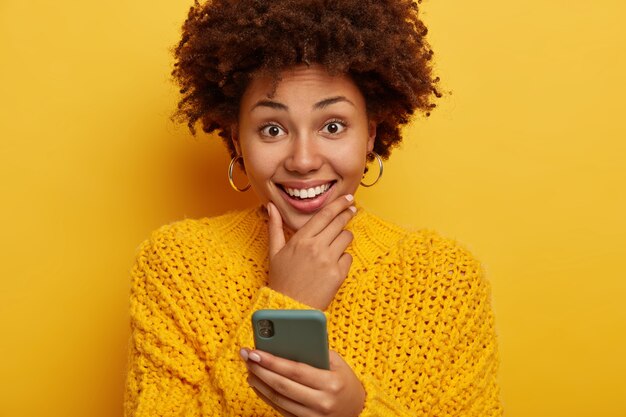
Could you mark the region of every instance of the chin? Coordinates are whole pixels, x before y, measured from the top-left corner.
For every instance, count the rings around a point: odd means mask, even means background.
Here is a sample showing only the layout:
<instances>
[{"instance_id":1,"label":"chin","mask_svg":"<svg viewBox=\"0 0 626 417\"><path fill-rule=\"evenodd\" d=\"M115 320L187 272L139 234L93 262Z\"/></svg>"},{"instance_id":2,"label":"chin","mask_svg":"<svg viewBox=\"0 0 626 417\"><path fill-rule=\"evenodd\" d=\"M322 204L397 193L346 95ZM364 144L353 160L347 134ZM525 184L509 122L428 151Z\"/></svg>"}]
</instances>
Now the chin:
<instances>
[{"instance_id":1,"label":"chin","mask_svg":"<svg viewBox=\"0 0 626 417\"><path fill-rule=\"evenodd\" d=\"M290 213L286 215L281 212L281 216L283 217L283 223L284 227L289 229L294 232L298 231L300 229L312 218L315 213L307 214L300 214Z\"/></svg>"}]
</instances>

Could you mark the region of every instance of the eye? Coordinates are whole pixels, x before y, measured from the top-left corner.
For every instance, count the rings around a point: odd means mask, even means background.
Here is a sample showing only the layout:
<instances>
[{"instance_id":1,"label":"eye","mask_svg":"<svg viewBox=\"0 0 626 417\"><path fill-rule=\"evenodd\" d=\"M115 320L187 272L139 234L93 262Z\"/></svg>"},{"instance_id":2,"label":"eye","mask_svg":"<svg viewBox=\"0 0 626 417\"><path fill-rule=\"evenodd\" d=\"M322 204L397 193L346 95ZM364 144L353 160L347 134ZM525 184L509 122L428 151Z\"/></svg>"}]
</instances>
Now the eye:
<instances>
[{"instance_id":1,"label":"eye","mask_svg":"<svg viewBox=\"0 0 626 417\"><path fill-rule=\"evenodd\" d=\"M337 120L335 120L328 123L323 127L322 131L323 133L332 134L334 135L343 132L344 129L345 131L346 126L344 122Z\"/></svg>"},{"instance_id":2,"label":"eye","mask_svg":"<svg viewBox=\"0 0 626 417\"><path fill-rule=\"evenodd\" d=\"M280 126L273 124L269 124L267 125L262 127L260 131L262 135L270 137L276 137L286 133Z\"/></svg>"}]
</instances>

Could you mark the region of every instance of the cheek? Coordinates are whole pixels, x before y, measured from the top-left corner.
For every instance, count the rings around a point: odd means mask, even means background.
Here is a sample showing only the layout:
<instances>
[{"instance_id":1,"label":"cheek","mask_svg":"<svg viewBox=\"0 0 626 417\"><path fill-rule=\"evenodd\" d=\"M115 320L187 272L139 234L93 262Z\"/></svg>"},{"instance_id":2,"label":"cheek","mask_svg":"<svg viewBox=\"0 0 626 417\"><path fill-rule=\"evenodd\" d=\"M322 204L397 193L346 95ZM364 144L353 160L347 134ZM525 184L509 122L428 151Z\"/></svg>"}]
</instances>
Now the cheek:
<instances>
[{"instance_id":1,"label":"cheek","mask_svg":"<svg viewBox=\"0 0 626 417\"><path fill-rule=\"evenodd\" d=\"M354 181L356 178L360 180L364 172L366 164L366 150L364 146L363 149L357 149L351 148L347 149L343 152L335 152L333 155L333 164L337 173L341 175L346 181Z\"/></svg>"},{"instance_id":2,"label":"cheek","mask_svg":"<svg viewBox=\"0 0 626 417\"><path fill-rule=\"evenodd\" d=\"M271 178L274 174L278 162L274 160L275 158L271 152L262 152L257 149L244 149L244 156L246 171L248 177L252 184L262 184Z\"/></svg>"}]
</instances>

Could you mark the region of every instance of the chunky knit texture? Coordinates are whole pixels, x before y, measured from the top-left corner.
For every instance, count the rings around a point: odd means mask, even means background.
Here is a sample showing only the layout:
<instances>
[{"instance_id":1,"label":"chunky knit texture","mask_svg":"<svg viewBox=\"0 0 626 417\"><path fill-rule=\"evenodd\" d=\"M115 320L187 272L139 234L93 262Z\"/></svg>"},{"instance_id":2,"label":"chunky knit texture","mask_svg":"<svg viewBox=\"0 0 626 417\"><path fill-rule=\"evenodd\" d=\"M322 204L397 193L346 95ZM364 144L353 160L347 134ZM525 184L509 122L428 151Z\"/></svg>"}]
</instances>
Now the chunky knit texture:
<instances>
[{"instance_id":1,"label":"chunky knit texture","mask_svg":"<svg viewBox=\"0 0 626 417\"><path fill-rule=\"evenodd\" d=\"M354 259L349 275L325 313L328 319L329 346L343 357L363 383L367 397L362 416L474 416L486 417L502 415L496 382L497 354L489 286L483 278L480 266L467 251L431 232L410 232L381 220L361 208L348 227L355 236L349 250ZM132 274L131 307L132 332L124 413L128 417L187 416L277 416L275 412L255 395L246 382L246 369L238 354L240 347L253 347L251 316L257 309L278 308L311 308L267 287L267 218L262 207L202 220L187 220L163 227L141 246Z\"/></svg>"}]
</instances>

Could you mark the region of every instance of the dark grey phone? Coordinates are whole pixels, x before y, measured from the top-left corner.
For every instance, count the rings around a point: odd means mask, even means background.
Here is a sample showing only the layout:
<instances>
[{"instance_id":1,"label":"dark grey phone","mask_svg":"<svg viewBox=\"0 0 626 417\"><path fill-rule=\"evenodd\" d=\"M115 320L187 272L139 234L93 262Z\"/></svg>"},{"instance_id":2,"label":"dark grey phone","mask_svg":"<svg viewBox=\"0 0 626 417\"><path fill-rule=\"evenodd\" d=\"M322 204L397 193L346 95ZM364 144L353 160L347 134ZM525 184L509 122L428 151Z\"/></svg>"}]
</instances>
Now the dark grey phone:
<instances>
[{"instance_id":1,"label":"dark grey phone","mask_svg":"<svg viewBox=\"0 0 626 417\"><path fill-rule=\"evenodd\" d=\"M299 362L303 362L320 369L329 369L329 358L328 341L325 315L321 311L315 310L257 310L252 317L252 323L256 348L280 357Z\"/></svg>"}]
</instances>

